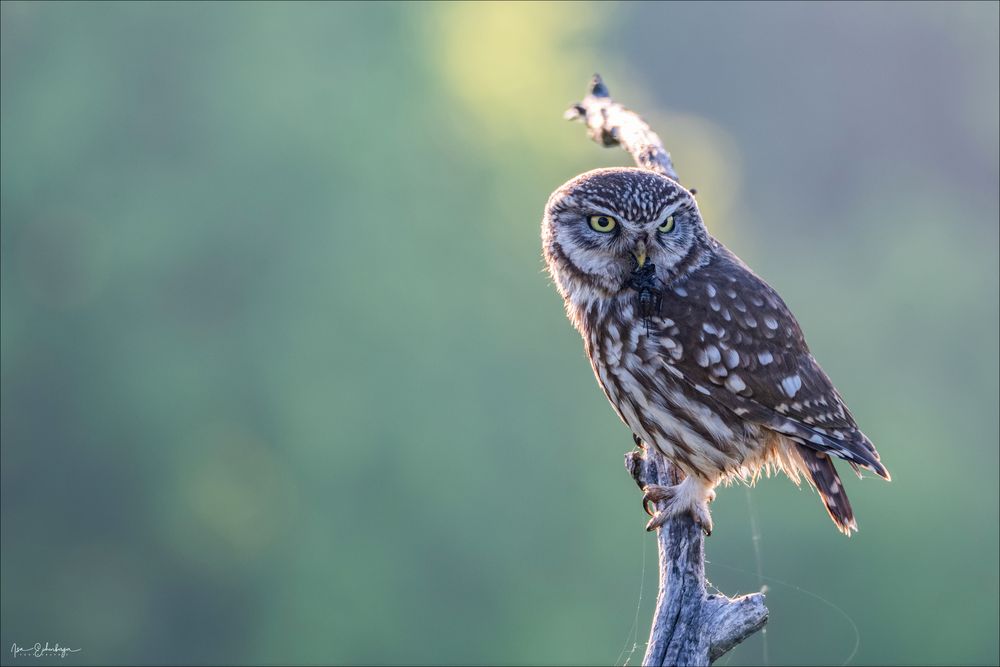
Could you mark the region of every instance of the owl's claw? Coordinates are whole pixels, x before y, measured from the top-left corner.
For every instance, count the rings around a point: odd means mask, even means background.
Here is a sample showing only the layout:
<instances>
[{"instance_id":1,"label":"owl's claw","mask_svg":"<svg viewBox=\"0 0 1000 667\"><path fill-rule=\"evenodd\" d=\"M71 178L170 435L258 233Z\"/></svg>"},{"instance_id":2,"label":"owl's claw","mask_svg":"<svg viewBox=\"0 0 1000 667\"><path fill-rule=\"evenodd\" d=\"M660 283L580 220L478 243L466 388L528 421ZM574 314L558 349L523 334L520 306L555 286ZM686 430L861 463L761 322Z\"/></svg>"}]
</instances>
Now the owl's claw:
<instances>
[{"instance_id":1,"label":"owl's claw","mask_svg":"<svg viewBox=\"0 0 1000 667\"><path fill-rule=\"evenodd\" d=\"M655 517L657 513L650 510L650 502L654 503L662 501L670 501L676 494L678 486L648 485L643 488L644 494L642 500L644 511L651 517Z\"/></svg>"},{"instance_id":2,"label":"owl's claw","mask_svg":"<svg viewBox=\"0 0 1000 667\"><path fill-rule=\"evenodd\" d=\"M646 525L646 531L652 531L661 527L672 517L685 512L689 513L696 524L700 526L707 536L712 534L713 525L708 505L715 497L715 491L689 478L680 484L671 486L649 485L643 488L644 493L642 501L644 510L652 517ZM665 506L654 513L650 509L650 502L665 502Z\"/></svg>"}]
</instances>

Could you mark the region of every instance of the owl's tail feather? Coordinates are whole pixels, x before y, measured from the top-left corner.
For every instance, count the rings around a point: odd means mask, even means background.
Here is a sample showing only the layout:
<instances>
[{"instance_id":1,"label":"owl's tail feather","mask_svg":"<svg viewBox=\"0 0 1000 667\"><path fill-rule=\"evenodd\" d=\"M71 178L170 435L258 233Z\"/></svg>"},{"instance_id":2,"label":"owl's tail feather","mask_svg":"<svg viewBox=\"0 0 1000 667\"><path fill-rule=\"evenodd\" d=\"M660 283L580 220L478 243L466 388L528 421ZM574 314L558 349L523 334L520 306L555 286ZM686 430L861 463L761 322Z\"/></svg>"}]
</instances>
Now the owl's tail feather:
<instances>
[{"instance_id":1,"label":"owl's tail feather","mask_svg":"<svg viewBox=\"0 0 1000 667\"><path fill-rule=\"evenodd\" d=\"M853 511L838 473L829 455L802 445L797 445L798 453L808 474L809 479L818 492L831 518L841 532L848 536L858 530Z\"/></svg>"}]
</instances>

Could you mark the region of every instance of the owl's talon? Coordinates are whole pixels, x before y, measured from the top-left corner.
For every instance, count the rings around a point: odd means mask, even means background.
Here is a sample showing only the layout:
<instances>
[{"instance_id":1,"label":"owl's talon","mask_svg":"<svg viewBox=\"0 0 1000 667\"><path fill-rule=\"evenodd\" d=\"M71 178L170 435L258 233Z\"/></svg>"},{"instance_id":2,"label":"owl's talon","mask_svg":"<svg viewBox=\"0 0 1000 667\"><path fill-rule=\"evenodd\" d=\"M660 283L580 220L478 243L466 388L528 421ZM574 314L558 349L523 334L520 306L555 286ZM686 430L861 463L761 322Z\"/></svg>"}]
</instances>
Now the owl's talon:
<instances>
[{"instance_id":1,"label":"owl's talon","mask_svg":"<svg viewBox=\"0 0 1000 667\"><path fill-rule=\"evenodd\" d=\"M676 495L676 486L648 485L642 488L644 493L642 500L644 511L651 517L655 517L656 513L650 510L649 504L652 502L669 501Z\"/></svg>"},{"instance_id":2,"label":"owl's talon","mask_svg":"<svg viewBox=\"0 0 1000 667\"><path fill-rule=\"evenodd\" d=\"M712 535L713 525L710 514L706 511L702 512L690 507L690 513L695 524L701 528L707 538ZM667 510L663 510L656 513L647 523L645 528L648 533L662 527L675 514Z\"/></svg>"},{"instance_id":3,"label":"owl's talon","mask_svg":"<svg viewBox=\"0 0 1000 667\"><path fill-rule=\"evenodd\" d=\"M711 536L713 528L713 525L711 517L706 506L703 513L693 509L692 514L694 521L703 531L706 537ZM702 517L698 515L702 513Z\"/></svg>"},{"instance_id":4,"label":"owl's talon","mask_svg":"<svg viewBox=\"0 0 1000 667\"><path fill-rule=\"evenodd\" d=\"M715 499L715 491L710 485L693 477L689 477L679 484L670 486L652 484L643 487L643 508L651 517L646 526L646 531L652 531L664 525L671 517L687 512L706 535L711 535L713 526L708 504ZM664 506L654 513L650 508L650 503L665 502Z\"/></svg>"},{"instance_id":5,"label":"owl's talon","mask_svg":"<svg viewBox=\"0 0 1000 667\"><path fill-rule=\"evenodd\" d=\"M651 532L664 525L671 515L666 511L659 511L647 522L645 529L647 532Z\"/></svg>"},{"instance_id":6,"label":"owl's talon","mask_svg":"<svg viewBox=\"0 0 1000 667\"><path fill-rule=\"evenodd\" d=\"M712 502L716 495L714 490L709 490L702 502L696 503L687 508L695 523L702 529L706 536L712 535L713 525L711 515L708 508L708 503Z\"/></svg>"}]
</instances>

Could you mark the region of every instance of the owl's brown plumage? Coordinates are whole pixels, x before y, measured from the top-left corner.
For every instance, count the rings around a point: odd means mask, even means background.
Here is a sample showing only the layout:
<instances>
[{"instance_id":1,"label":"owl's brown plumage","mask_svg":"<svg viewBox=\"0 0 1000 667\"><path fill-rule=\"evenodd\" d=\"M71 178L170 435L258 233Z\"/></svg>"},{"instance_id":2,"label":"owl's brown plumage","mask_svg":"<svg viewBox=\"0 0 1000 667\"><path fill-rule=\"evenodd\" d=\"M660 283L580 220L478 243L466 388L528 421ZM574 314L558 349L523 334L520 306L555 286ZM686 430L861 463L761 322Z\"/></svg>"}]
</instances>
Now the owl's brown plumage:
<instances>
[{"instance_id":1,"label":"owl's brown plumage","mask_svg":"<svg viewBox=\"0 0 1000 667\"><path fill-rule=\"evenodd\" d=\"M558 189L549 200L542 225L543 253L572 322L580 332L597 379L617 413L639 438L679 466L688 476L680 486L647 489L647 499L668 500L668 510L649 523L659 525L676 512L689 511L709 532L712 524L706 507L719 483L738 476L754 478L769 465L783 470L795 481L802 474L819 492L832 519L845 534L857 529L855 518L829 454L889 478L873 445L860 431L838 392L810 353L797 322L777 293L705 230L694 197L678 183L653 172L636 169L604 169L583 174Z\"/></svg>"}]
</instances>

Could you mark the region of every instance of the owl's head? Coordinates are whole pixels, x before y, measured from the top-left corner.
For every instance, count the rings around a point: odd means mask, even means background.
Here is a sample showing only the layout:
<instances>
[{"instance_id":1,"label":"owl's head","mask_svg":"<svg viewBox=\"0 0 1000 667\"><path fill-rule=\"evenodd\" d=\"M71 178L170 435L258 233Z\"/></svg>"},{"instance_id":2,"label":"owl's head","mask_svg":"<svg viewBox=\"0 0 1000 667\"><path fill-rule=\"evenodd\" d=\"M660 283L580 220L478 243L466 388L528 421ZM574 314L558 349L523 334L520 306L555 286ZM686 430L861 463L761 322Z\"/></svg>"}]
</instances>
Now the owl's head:
<instances>
[{"instance_id":1,"label":"owl's head","mask_svg":"<svg viewBox=\"0 0 1000 667\"><path fill-rule=\"evenodd\" d=\"M653 172L634 168L610 168L590 171L576 177L557 189L548 200L542 225L543 250L549 269L565 299L578 302L613 296L629 288L630 279L637 269L652 264L660 284L669 285L683 269L709 245L709 237L692 194L673 180Z\"/></svg>"}]
</instances>

